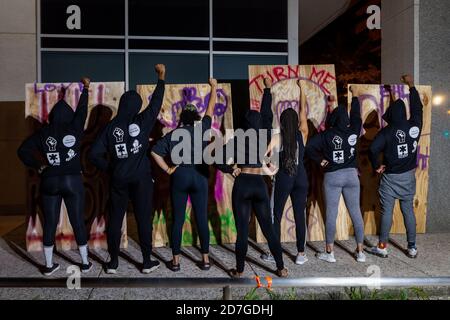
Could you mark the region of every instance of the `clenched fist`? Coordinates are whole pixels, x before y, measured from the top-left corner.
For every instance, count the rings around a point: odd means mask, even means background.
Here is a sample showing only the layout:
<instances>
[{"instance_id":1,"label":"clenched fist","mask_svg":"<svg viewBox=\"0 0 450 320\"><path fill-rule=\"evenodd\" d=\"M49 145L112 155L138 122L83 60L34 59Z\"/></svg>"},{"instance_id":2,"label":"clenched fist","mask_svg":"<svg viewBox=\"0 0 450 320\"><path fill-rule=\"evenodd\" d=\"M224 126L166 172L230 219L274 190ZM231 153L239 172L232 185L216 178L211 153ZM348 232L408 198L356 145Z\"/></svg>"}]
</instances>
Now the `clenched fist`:
<instances>
[{"instance_id":1,"label":"clenched fist","mask_svg":"<svg viewBox=\"0 0 450 320\"><path fill-rule=\"evenodd\" d=\"M90 79L88 77L84 77L81 79L82 85L83 83L84 88L89 88L91 80L90 82Z\"/></svg>"},{"instance_id":2,"label":"clenched fist","mask_svg":"<svg viewBox=\"0 0 450 320\"><path fill-rule=\"evenodd\" d=\"M156 64L155 66L155 70L158 75L159 79L164 80L165 78L166 68L164 64Z\"/></svg>"}]
</instances>

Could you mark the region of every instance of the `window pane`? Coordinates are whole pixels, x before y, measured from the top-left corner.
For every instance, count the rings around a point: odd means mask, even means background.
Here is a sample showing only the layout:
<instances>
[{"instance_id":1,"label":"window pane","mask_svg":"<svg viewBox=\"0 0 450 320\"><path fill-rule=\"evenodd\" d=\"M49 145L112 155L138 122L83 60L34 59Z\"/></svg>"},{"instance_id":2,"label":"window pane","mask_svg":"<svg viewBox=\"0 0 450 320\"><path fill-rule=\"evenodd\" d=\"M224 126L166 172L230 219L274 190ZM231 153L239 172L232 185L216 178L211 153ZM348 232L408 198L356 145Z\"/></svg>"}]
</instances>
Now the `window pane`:
<instances>
[{"instance_id":1,"label":"window pane","mask_svg":"<svg viewBox=\"0 0 450 320\"><path fill-rule=\"evenodd\" d=\"M207 83L209 72L209 56L200 54L165 54L143 53L132 53L130 56L129 70L130 74L130 89L135 89L136 85L141 84L149 84L156 83L156 75L154 69L154 65L158 63L162 63L166 65L167 71L167 75L166 82L174 84Z\"/></svg>"},{"instance_id":2,"label":"window pane","mask_svg":"<svg viewBox=\"0 0 450 320\"><path fill-rule=\"evenodd\" d=\"M72 82L79 81L83 75L90 77L93 82L116 81L124 81L124 58L123 54L117 53L83 53L53 52L42 52L42 82Z\"/></svg>"},{"instance_id":3,"label":"window pane","mask_svg":"<svg viewBox=\"0 0 450 320\"><path fill-rule=\"evenodd\" d=\"M287 39L287 0L227 0L214 0L213 7L213 26L214 37L247 38Z\"/></svg>"},{"instance_id":4,"label":"window pane","mask_svg":"<svg viewBox=\"0 0 450 320\"><path fill-rule=\"evenodd\" d=\"M248 79L248 65L283 65L287 64L287 56L261 56L253 55L255 56L245 55L214 55L214 76L219 79L224 79L237 80L241 79L246 80Z\"/></svg>"},{"instance_id":5,"label":"window pane","mask_svg":"<svg viewBox=\"0 0 450 320\"><path fill-rule=\"evenodd\" d=\"M129 35L156 36L178 36L209 37L209 0L129 0Z\"/></svg>"},{"instance_id":6,"label":"window pane","mask_svg":"<svg viewBox=\"0 0 450 320\"><path fill-rule=\"evenodd\" d=\"M124 0L41 0L41 32L49 34L80 34L103 35L124 35L124 18L125 4ZM67 14L67 10L70 5L75 5L79 7L80 11L80 25L81 29L69 29L67 26L67 21L72 22L71 18L73 14L71 10Z\"/></svg>"}]
</instances>

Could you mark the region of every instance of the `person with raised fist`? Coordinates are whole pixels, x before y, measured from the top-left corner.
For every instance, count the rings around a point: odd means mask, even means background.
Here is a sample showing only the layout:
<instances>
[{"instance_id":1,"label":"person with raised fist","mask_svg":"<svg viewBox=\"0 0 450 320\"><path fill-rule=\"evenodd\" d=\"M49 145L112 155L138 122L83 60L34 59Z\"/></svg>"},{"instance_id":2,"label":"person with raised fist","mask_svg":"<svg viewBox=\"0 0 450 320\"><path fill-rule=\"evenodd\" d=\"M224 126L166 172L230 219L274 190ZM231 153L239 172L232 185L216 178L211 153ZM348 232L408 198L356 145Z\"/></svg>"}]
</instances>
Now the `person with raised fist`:
<instances>
[{"instance_id":1,"label":"person with raised fist","mask_svg":"<svg viewBox=\"0 0 450 320\"><path fill-rule=\"evenodd\" d=\"M173 259L168 265L172 271L177 272L181 270L180 262L182 231L185 220L186 207L189 196L191 202L199 235L202 259L199 265L200 269L206 271L210 269L209 254L209 244L210 240L208 222L208 168L203 162L202 154L209 141L202 141L205 134L211 128L217 97L217 80L210 78L209 82L211 89L207 110L202 119L195 105L189 104L183 106L180 116L179 124L177 128L160 139L152 149L152 155L159 167L171 177L170 189L171 193L171 201L173 218L171 244ZM174 167L167 164L164 157L169 157ZM173 151L178 149L183 148L183 155ZM200 155L198 162L195 158L195 154ZM184 138L179 142L179 136ZM200 141L195 141L197 136Z\"/></svg>"},{"instance_id":2,"label":"person with raised fist","mask_svg":"<svg viewBox=\"0 0 450 320\"><path fill-rule=\"evenodd\" d=\"M392 224L394 204L397 198L400 202L400 207L402 212L407 233L407 257L416 258L418 253L416 245L416 222L413 202L416 190L416 180L415 173L417 165L417 156L422 129L423 117L423 106L411 75L405 75L400 80L409 87L410 112L411 116L407 119L406 105L402 99L392 100L393 102L383 116L383 120L389 124L378 133L369 150L369 158L374 169L378 174L382 175L379 188L379 193L381 205L381 227L378 246L371 248L369 252L384 258L388 257L387 245ZM380 154L383 154L383 162L380 162Z\"/></svg>"},{"instance_id":3,"label":"person with raised fist","mask_svg":"<svg viewBox=\"0 0 450 320\"><path fill-rule=\"evenodd\" d=\"M40 191L44 219L43 224L43 240L45 263L43 274L49 276L59 269L59 264L53 262L53 252L55 241L55 235L60 216L62 200L64 200L70 222L72 227L82 260L80 268L82 272L89 272L93 265L88 259L87 234L84 222L85 191L82 178L82 171L80 158L81 148L81 142L88 111L88 99L90 79L82 77L81 82L83 89L75 112L69 104L64 100L64 94L60 94L61 99L53 106L48 118L48 124L22 143L18 150L18 156L26 166L36 169L41 176Z\"/></svg>"},{"instance_id":4,"label":"person with raised fist","mask_svg":"<svg viewBox=\"0 0 450 320\"><path fill-rule=\"evenodd\" d=\"M162 64L156 64L155 69L158 81L148 106L140 113L143 102L139 94L133 90L125 92L120 99L117 115L109 122L93 144L90 151L90 160L98 169L110 172L111 180L109 218L107 228L107 241L110 260L106 265L106 273L116 273L119 265L119 258L122 225L127 208L130 199L132 203L137 224L140 245L143 258L142 273L147 274L158 268L160 264L158 260L151 260L152 250L152 232L153 184L150 161L146 153L149 148L149 138L161 109L164 99L166 67Z\"/></svg>"},{"instance_id":5,"label":"person with raised fist","mask_svg":"<svg viewBox=\"0 0 450 320\"><path fill-rule=\"evenodd\" d=\"M331 263L335 263L334 248L339 202L342 194L351 218L355 232L355 238L357 246L354 256L357 262L365 263L366 257L363 251L364 231L363 219L360 206L360 181L358 175L357 150L362 126L361 109L356 88L350 87L352 97L350 115L346 106L340 105L333 110L336 100L333 96L328 98L328 106L327 129L311 138L308 143L306 149L308 157L310 158L324 169L324 192L326 208L326 222L325 226L326 240L326 252L316 254L318 259Z\"/></svg>"}]
</instances>

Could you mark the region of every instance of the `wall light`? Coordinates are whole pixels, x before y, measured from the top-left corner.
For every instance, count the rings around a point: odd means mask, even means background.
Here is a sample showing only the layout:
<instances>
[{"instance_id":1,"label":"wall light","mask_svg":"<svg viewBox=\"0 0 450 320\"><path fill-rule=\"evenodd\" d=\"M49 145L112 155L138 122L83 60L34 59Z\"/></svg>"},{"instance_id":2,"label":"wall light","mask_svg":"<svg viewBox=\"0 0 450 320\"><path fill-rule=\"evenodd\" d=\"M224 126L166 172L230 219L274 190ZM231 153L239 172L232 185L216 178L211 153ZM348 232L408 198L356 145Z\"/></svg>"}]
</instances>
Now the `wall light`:
<instances>
[{"instance_id":1,"label":"wall light","mask_svg":"<svg viewBox=\"0 0 450 320\"><path fill-rule=\"evenodd\" d=\"M433 98L432 102L434 106L440 106L444 103L445 99L445 96L441 95L435 95Z\"/></svg>"}]
</instances>

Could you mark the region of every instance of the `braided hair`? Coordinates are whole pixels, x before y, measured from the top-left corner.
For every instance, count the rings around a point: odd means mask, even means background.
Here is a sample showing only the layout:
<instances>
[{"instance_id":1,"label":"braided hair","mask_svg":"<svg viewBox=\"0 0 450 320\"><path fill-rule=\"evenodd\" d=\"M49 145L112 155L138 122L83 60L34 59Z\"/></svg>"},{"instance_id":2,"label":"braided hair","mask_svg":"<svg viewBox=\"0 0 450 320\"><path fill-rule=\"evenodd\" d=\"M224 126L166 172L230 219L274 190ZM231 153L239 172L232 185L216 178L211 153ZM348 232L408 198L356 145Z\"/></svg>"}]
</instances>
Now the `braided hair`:
<instances>
[{"instance_id":1,"label":"braided hair","mask_svg":"<svg viewBox=\"0 0 450 320\"><path fill-rule=\"evenodd\" d=\"M284 111L281 115L280 120L282 157L281 161L282 166L289 176L295 176L297 173L297 164L298 158L297 147L298 149L297 141L297 137L299 125L299 121L298 116L296 111L290 108Z\"/></svg>"}]
</instances>

